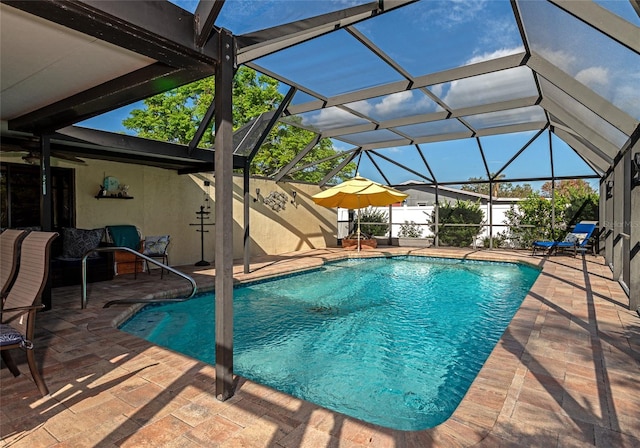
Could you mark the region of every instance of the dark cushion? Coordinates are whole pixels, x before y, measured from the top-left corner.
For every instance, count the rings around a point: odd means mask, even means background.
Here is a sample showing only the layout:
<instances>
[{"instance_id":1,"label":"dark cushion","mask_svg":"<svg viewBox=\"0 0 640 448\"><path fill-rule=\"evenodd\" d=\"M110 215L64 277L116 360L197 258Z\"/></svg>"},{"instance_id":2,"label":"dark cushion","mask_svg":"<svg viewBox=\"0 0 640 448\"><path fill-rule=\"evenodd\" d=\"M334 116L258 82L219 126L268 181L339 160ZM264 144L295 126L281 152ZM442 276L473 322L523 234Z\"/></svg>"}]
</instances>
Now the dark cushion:
<instances>
[{"instance_id":1,"label":"dark cushion","mask_svg":"<svg viewBox=\"0 0 640 448\"><path fill-rule=\"evenodd\" d=\"M5 324L0 324L0 346L12 345L18 343L23 343L24 339L21 333L9 325Z\"/></svg>"},{"instance_id":2,"label":"dark cushion","mask_svg":"<svg viewBox=\"0 0 640 448\"><path fill-rule=\"evenodd\" d=\"M82 258L87 251L98 247L104 236L104 228L92 229L62 228L63 244L61 258L67 259ZM95 253L90 255L91 257L98 256Z\"/></svg>"}]
</instances>

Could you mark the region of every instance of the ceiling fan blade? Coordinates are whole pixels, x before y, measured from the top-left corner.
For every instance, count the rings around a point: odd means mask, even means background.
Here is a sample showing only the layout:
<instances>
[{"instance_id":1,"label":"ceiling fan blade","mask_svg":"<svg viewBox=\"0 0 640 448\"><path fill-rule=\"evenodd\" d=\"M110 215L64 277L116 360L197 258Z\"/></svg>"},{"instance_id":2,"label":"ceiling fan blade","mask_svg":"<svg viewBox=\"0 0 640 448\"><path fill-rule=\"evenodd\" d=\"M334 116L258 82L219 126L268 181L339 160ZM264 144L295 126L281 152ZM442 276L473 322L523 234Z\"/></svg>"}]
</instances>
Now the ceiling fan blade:
<instances>
[{"instance_id":1,"label":"ceiling fan blade","mask_svg":"<svg viewBox=\"0 0 640 448\"><path fill-rule=\"evenodd\" d=\"M0 152L3 158L8 157L20 157L28 163L32 164L39 163L35 161L39 156L39 151L31 149L25 149L25 146L14 144L4 144L0 146ZM57 151L52 151L51 157L63 160L77 164L86 165L85 160L72 155Z\"/></svg>"},{"instance_id":2,"label":"ceiling fan blade","mask_svg":"<svg viewBox=\"0 0 640 448\"><path fill-rule=\"evenodd\" d=\"M51 153L51 157L52 157L79 164L86 165L86 164L85 160L69 154L63 153L56 151L55 151Z\"/></svg>"},{"instance_id":3,"label":"ceiling fan blade","mask_svg":"<svg viewBox=\"0 0 640 448\"><path fill-rule=\"evenodd\" d=\"M19 145L11 143L2 143L2 145L0 145L0 151L3 155L18 154L23 154L28 151L23 148Z\"/></svg>"}]
</instances>

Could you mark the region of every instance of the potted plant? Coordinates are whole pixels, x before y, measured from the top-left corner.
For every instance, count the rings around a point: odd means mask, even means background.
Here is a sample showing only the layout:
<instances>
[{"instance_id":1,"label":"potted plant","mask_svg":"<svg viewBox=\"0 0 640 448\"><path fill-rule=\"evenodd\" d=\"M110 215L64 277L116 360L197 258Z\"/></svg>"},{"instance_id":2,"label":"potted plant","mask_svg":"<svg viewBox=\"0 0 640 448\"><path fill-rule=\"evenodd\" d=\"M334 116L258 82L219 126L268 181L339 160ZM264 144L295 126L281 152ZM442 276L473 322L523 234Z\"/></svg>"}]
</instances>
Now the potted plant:
<instances>
[{"instance_id":1,"label":"potted plant","mask_svg":"<svg viewBox=\"0 0 640 448\"><path fill-rule=\"evenodd\" d=\"M422 238L423 230L421 226L412 221L411 222L405 221L400 227L398 234L398 245L408 247L430 247L432 244L432 238Z\"/></svg>"},{"instance_id":2,"label":"potted plant","mask_svg":"<svg viewBox=\"0 0 640 448\"><path fill-rule=\"evenodd\" d=\"M360 215L360 245L369 248L376 248L378 244L378 238L383 236L389 231L388 214L383 211L370 207L367 208L359 211ZM357 244L357 228L352 233L342 240L342 247L352 247Z\"/></svg>"},{"instance_id":3,"label":"potted plant","mask_svg":"<svg viewBox=\"0 0 640 448\"><path fill-rule=\"evenodd\" d=\"M362 232L358 235L359 234L355 232L342 239L341 243L343 248L353 249L357 249L358 245L358 236L360 240L360 249L372 249L377 247L377 241L374 237Z\"/></svg>"}]
</instances>

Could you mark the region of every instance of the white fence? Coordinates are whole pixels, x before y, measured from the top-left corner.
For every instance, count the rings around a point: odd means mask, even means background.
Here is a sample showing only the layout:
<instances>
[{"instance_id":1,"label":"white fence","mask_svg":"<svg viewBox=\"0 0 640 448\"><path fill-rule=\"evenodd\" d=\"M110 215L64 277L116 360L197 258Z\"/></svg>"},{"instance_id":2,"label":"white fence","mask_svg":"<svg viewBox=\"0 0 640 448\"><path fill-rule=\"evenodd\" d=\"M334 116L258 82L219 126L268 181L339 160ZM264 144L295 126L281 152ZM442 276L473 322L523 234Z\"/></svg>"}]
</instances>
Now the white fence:
<instances>
[{"instance_id":1,"label":"white fence","mask_svg":"<svg viewBox=\"0 0 640 448\"><path fill-rule=\"evenodd\" d=\"M423 231L422 237L433 237L433 227L429 226L434 206L405 206L381 207L374 207L374 209L390 214L391 228L391 238L397 237L400 230L401 225L407 222L413 222L421 227ZM509 210L512 204L499 204L494 203L492 209L493 237L506 229L506 217L505 213ZM338 238L343 238L347 236L349 232L349 210L345 209L338 209ZM484 237L489 237L489 222L490 205L481 205L484 216L484 227L478 238L478 242L482 241ZM355 223L357 219L357 210L353 221Z\"/></svg>"}]
</instances>

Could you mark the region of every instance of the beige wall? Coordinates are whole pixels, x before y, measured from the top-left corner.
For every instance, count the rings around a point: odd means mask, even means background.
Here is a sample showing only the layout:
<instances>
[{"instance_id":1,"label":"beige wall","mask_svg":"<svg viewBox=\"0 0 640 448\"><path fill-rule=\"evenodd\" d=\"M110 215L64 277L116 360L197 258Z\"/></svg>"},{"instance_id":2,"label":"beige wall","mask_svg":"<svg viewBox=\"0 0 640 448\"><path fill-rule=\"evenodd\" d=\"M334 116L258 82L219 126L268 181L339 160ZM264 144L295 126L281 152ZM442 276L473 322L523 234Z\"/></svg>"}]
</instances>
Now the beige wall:
<instances>
[{"instance_id":1,"label":"beige wall","mask_svg":"<svg viewBox=\"0 0 640 448\"><path fill-rule=\"evenodd\" d=\"M211 213L205 223L215 223L215 181L212 174L179 175L175 171L136 165L87 159L87 166L80 167L74 166L76 175L76 226L80 228L94 228L120 224L132 224L137 226L143 235L171 234L170 265L193 264L201 259L201 251L199 227L196 214L208 193ZM320 190L318 186L298 183L277 183L261 179L250 179L250 217L252 244L252 254L275 254L307 248L319 248L336 245L336 211L315 205L310 197ZM243 233L244 235L242 177L235 177L233 208L234 223L234 258L243 258ZM129 185L129 194L134 200L95 199L104 176L115 176L121 184ZM287 195L287 202L284 210L276 212L262 202L273 190ZM209 232L204 234L204 259L213 263L215 247L215 226L204 226ZM260 189L260 201L254 202L256 187ZM291 204L293 190L297 192L296 204ZM208 189L204 186L204 180L209 180L212 184ZM58 166L72 166L59 161Z\"/></svg>"}]
</instances>

